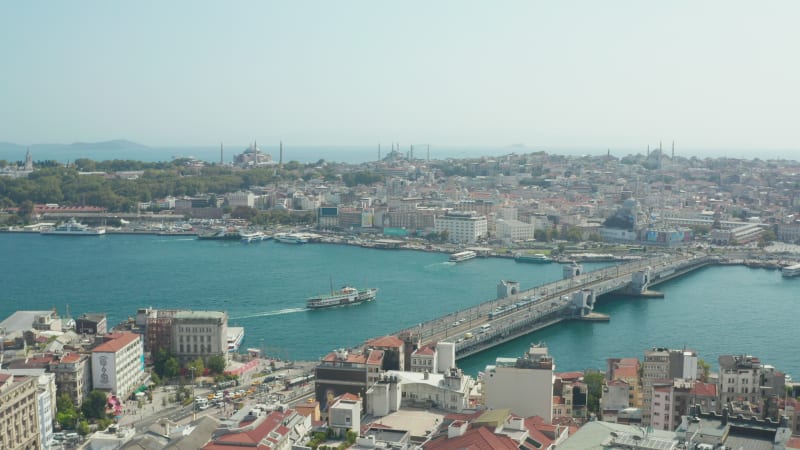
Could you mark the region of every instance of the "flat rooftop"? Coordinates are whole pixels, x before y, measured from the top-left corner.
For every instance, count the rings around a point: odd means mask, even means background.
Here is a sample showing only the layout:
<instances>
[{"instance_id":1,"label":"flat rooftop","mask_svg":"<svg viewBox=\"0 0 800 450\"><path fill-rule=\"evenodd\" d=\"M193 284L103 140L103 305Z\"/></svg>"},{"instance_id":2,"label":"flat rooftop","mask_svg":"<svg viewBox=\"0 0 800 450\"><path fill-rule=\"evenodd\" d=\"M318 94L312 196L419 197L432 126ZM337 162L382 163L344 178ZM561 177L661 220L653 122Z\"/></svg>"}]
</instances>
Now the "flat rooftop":
<instances>
[{"instance_id":1,"label":"flat rooftop","mask_svg":"<svg viewBox=\"0 0 800 450\"><path fill-rule=\"evenodd\" d=\"M411 408L403 408L403 409L377 419L372 424L384 425L396 430L408 430L412 436L426 436L441 423L446 414L443 412L438 412L434 410L430 410Z\"/></svg>"}]
</instances>

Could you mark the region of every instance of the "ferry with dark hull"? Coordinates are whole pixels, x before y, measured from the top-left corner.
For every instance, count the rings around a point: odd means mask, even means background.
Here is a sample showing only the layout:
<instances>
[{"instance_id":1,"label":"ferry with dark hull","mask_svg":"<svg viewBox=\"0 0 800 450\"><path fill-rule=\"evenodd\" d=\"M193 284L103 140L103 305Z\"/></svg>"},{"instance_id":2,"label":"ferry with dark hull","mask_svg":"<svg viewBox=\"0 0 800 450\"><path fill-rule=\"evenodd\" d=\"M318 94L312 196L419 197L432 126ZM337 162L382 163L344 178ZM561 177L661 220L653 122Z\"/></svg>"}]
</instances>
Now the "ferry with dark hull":
<instances>
[{"instance_id":1,"label":"ferry with dark hull","mask_svg":"<svg viewBox=\"0 0 800 450\"><path fill-rule=\"evenodd\" d=\"M239 230L234 228L230 228L226 229L221 229L217 231L205 234L198 235L198 240L216 240L237 241L241 240L242 236Z\"/></svg>"},{"instance_id":2,"label":"ferry with dark hull","mask_svg":"<svg viewBox=\"0 0 800 450\"><path fill-rule=\"evenodd\" d=\"M377 288L371 288L359 289L349 286L345 286L341 289L327 294L312 297L307 300L307 309L319 309L358 304L374 300L376 297L378 290Z\"/></svg>"},{"instance_id":3,"label":"ferry with dark hull","mask_svg":"<svg viewBox=\"0 0 800 450\"><path fill-rule=\"evenodd\" d=\"M525 263L543 264L547 264L553 262L553 260L547 256L543 254L517 254L514 258L516 262Z\"/></svg>"}]
</instances>

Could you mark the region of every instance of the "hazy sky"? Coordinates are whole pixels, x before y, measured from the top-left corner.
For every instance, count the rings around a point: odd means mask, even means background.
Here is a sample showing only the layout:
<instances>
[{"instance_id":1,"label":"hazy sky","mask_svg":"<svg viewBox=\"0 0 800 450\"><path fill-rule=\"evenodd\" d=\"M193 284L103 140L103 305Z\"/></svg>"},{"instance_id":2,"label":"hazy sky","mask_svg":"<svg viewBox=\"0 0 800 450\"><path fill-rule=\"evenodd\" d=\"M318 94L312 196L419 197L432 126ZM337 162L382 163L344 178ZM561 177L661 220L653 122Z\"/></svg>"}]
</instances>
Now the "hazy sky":
<instances>
[{"instance_id":1,"label":"hazy sky","mask_svg":"<svg viewBox=\"0 0 800 450\"><path fill-rule=\"evenodd\" d=\"M482 1L213 1L81 1L0 2L0 140L21 143L65 143L123 138L155 146L279 141L311 145L371 145L390 142L477 146L523 143L530 147L638 149L675 139L683 149L800 149L800 34L798 1Z\"/></svg>"}]
</instances>

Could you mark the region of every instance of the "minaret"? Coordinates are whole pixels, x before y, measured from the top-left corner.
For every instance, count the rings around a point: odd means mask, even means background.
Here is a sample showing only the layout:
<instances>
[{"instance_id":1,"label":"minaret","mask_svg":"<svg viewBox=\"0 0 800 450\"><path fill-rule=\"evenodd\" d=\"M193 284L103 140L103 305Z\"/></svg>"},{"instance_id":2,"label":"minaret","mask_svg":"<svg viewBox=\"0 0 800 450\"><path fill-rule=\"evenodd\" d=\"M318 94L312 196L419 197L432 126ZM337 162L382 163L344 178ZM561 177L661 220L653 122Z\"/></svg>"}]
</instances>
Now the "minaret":
<instances>
[{"instance_id":1,"label":"minaret","mask_svg":"<svg viewBox=\"0 0 800 450\"><path fill-rule=\"evenodd\" d=\"M258 149L257 142L258 141L254 140L253 148L253 152L255 159L254 163L257 166L259 162L258 159Z\"/></svg>"},{"instance_id":2,"label":"minaret","mask_svg":"<svg viewBox=\"0 0 800 450\"><path fill-rule=\"evenodd\" d=\"M282 140L280 141L279 160L279 166L282 167L283 153L283 149Z\"/></svg>"},{"instance_id":3,"label":"minaret","mask_svg":"<svg viewBox=\"0 0 800 450\"><path fill-rule=\"evenodd\" d=\"M222 141L220 144L220 165L223 165L224 163L224 149Z\"/></svg>"},{"instance_id":4,"label":"minaret","mask_svg":"<svg viewBox=\"0 0 800 450\"><path fill-rule=\"evenodd\" d=\"M381 158L381 145L379 142L378 149L378 162L380 162Z\"/></svg>"},{"instance_id":5,"label":"minaret","mask_svg":"<svg viewBox=\"0 0 800 450\"><path fill-rule=\"evenodd\" d=\"M674 159L675 153L674 154L675 150L675 143L673 139L672 144L672 152L671 152L672 154L671 159Z\"/></svg>"},{"instance_id":6,"label":"minaret","mask_svg":"<svg viewBox=\"0 0 800 450\"><path fill-rule=\"evenodd\" d=\"M32 158L29 147L28 146L26 153L24 169L27 170L33 170Z\"/></svg>"},{"instance_id":7,"label":"minaret","mask_svg":"<svg viewBox=\"0 0 800 450\"><path fill-rule=\"evenodd\" d=\"M647 150L647 157L649 157L650 151L650 146L648 143Z\"/></svg>"},{"instance_id":8,"label":"minaret","mask_svg":"<svg viewBox=\"0 0 800 450\"><path fill-rule=\"evenodd\" d=\"M414 157L414 148L412 144L410 147L410 160L413 161Z\"/></svg>"},{"instance_id":9,"label":"minaret","mask_svg":"<svg viewBox=\"0 0 800 450\"><path fill-rule=\"evenodd\" d=\"M430 161L430 145L427 145L427 160Z\"/></svg>"}]
</instances>

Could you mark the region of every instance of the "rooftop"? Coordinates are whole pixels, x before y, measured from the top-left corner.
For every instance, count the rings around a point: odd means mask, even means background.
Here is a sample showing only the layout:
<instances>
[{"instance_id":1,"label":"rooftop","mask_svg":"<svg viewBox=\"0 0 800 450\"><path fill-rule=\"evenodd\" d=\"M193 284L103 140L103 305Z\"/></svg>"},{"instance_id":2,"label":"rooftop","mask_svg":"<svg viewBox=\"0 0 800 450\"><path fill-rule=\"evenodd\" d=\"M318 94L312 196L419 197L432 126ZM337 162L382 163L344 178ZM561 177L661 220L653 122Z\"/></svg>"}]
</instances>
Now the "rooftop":
<instances>
[{"instance_id":1,"label":"rooftop","mask_svg":"<svg viewBox=\"0 0 800 450\"><path fill-rule=\"evenodd\" d=\"M227 317L227 313L223 311L200 311L182 310L176 312L174 317L177 319L217 319L221 320Z\"/></svg>"},{"instance_id":2,"label":"rooftop","mask_svg":"<svg viewBox=\"0 0 800 450\"><path fill-rule=\"evenodd\" d=\"M93 353L100 352L110 352L115 353L124 348L131 343L140 339L140 335L135 333L113 333L105 337L107 341L91 350Z\"/></svg>"}]
</instances>

